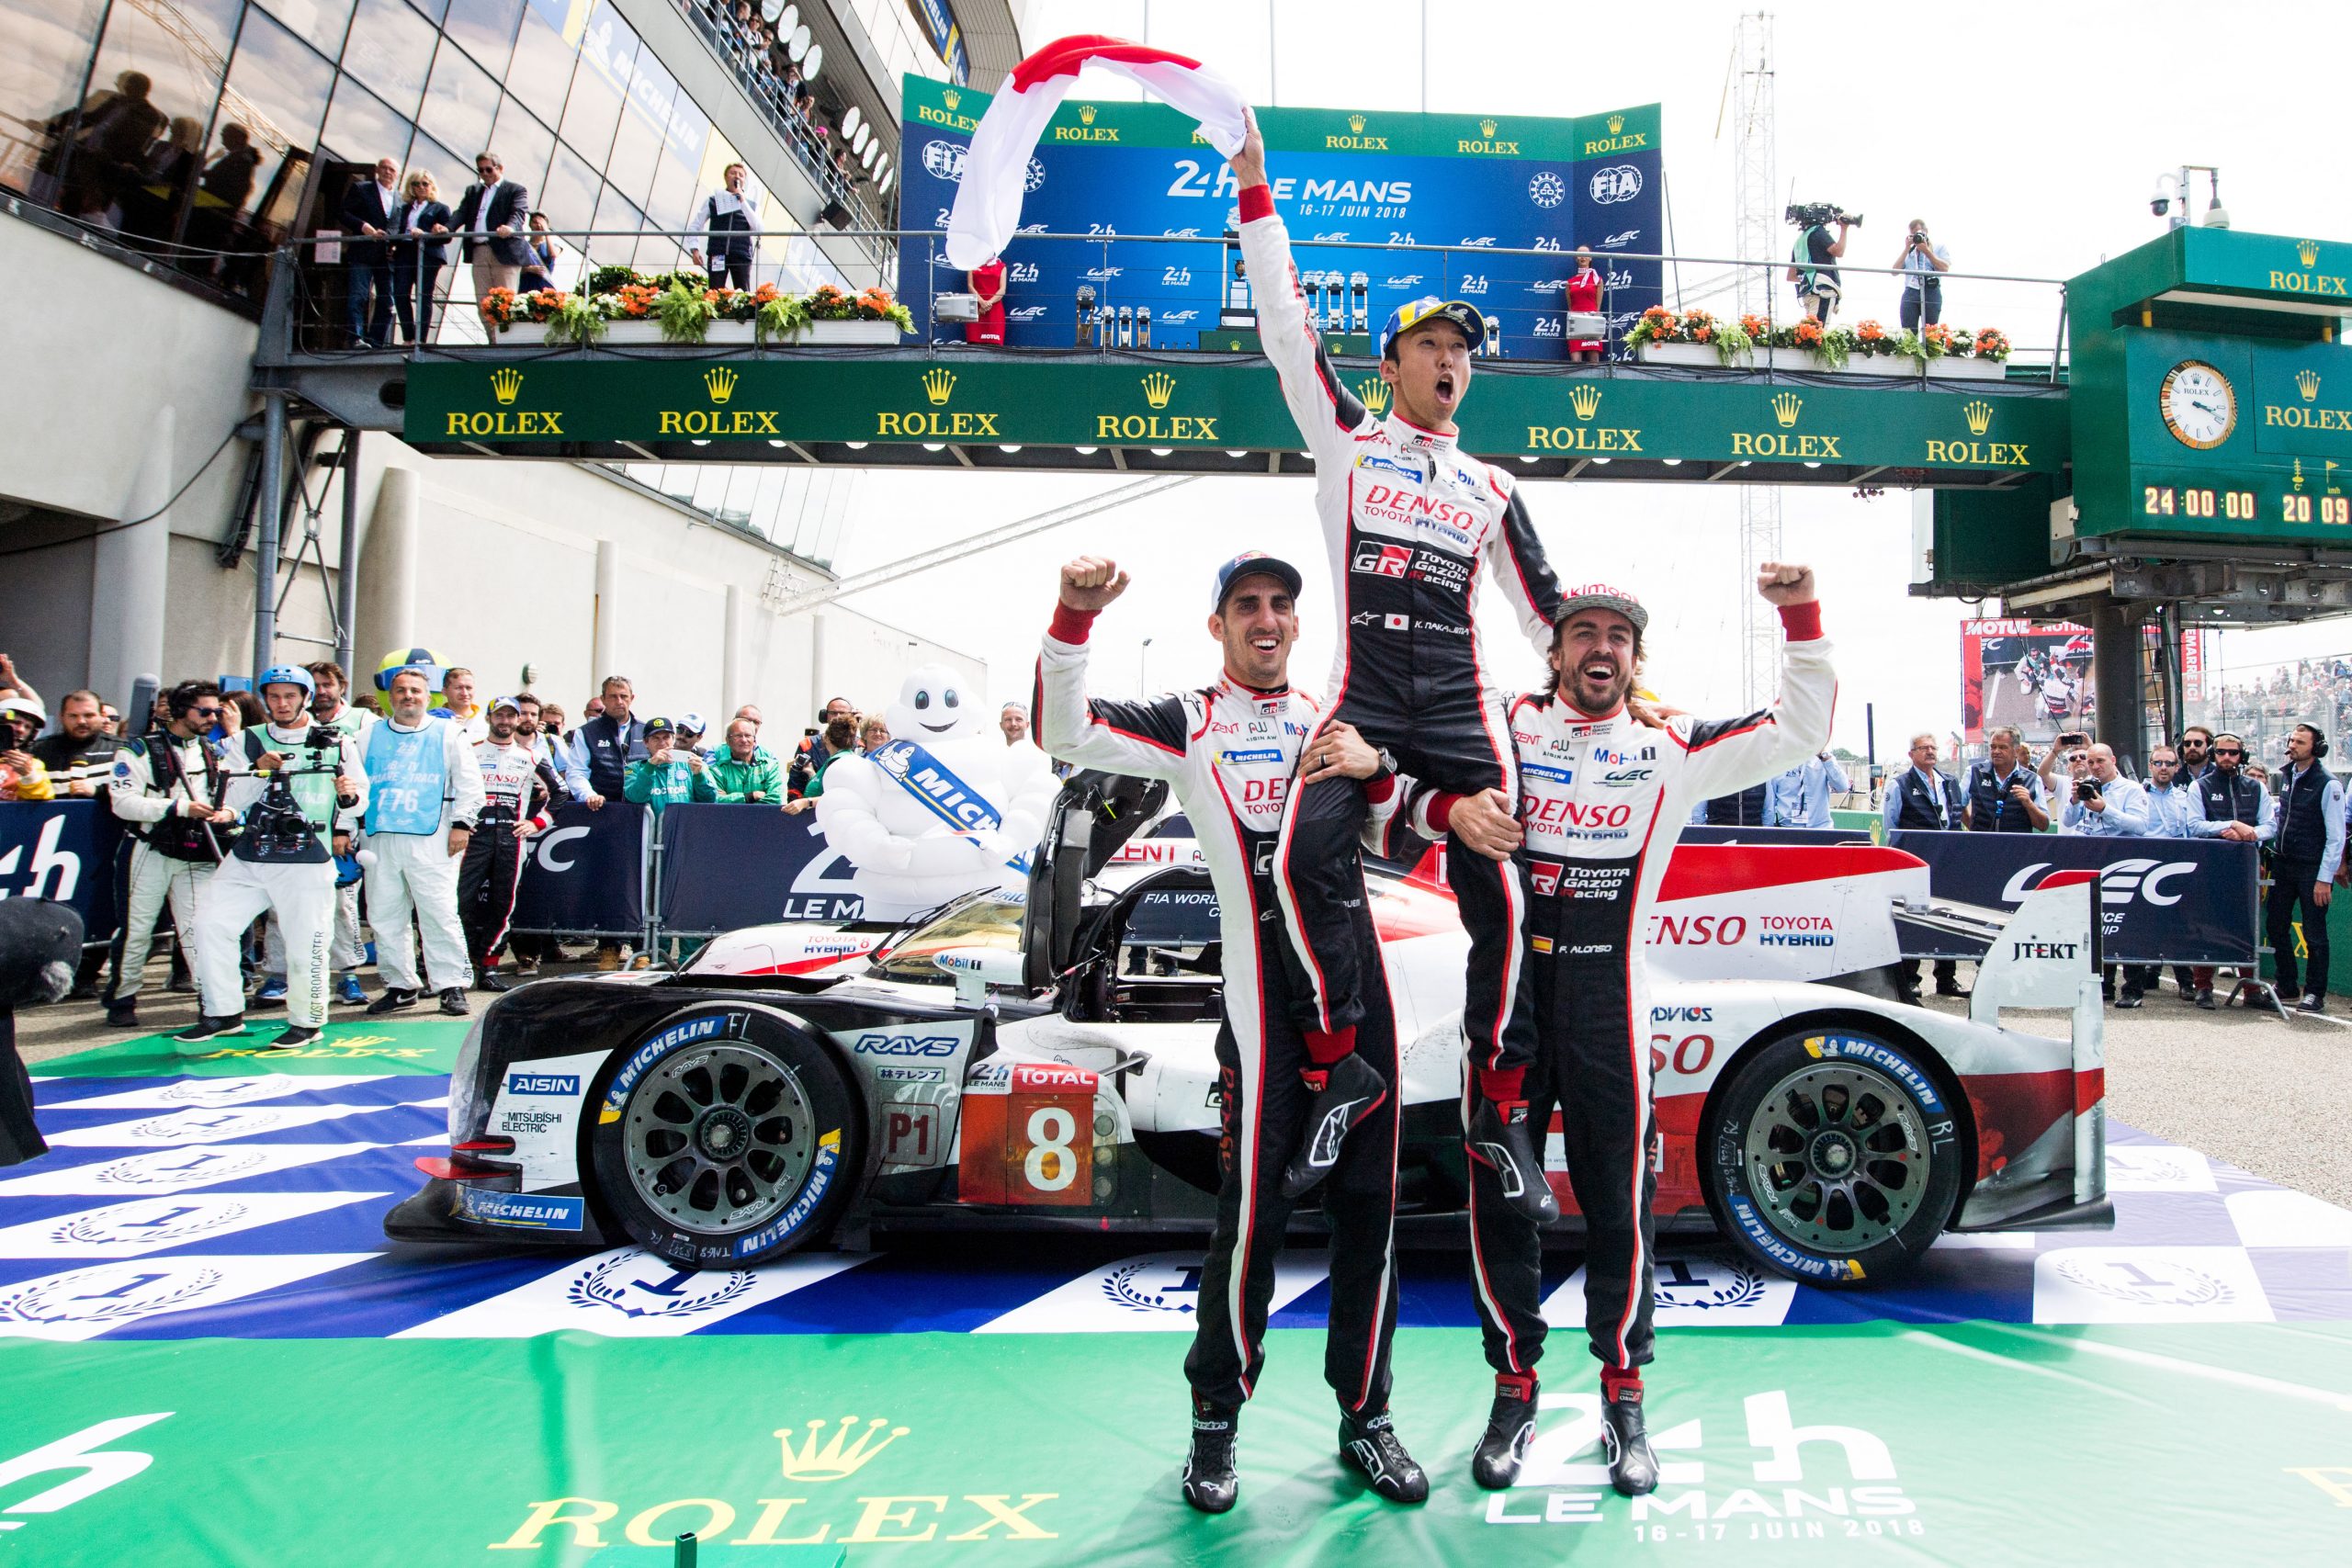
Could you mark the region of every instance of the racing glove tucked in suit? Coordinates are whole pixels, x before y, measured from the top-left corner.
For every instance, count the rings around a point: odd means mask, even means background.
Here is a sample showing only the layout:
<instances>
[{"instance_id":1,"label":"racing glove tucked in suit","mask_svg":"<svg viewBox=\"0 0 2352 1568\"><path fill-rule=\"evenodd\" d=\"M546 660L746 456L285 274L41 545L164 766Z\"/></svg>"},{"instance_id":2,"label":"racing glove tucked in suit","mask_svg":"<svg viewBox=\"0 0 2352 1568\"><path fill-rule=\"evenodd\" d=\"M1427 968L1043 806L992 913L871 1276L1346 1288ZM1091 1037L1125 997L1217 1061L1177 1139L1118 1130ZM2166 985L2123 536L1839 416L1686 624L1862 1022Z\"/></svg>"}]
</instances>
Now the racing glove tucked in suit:
<instances>
[{"instance_id":1,"label":"racing glove tucked in suit","mask_svg":"<svg viewBox=\"0 0 2352 1568\"><path fill-rule=\"evenodd\" d=\"M1043 644L1032 711L1035 742L1055 761L1170 782L1190 822L1217 893L1224 968L1223 1017L1217 1035L1222 1127L1218 1213L1199 1289L1196 1336L1185 1370L1198 1399L1214 1406L1238 1407L1256 1385L1277 1256L1294 1207L1279 1182L1314 1096L1301 1078L1310 1062L1293 1014L1271 872L1283 800L1319 705L1302 693L1251 691L1222 677L1211 687L1136 704L1088 698L1085 687L1086 641L1093 616L1063 607ZM1392 1088L1385 1102L1347 1134L1323 1194L1332 1230L1326 1378L1349 1413L1367 1416L1385 1410L1390 1383L1389 1350L1398 1301L1393 1240L1397 1146L1398 1044L1354 844L1342 856L1351 896L1346 938L1374 979L1357 1037L1357 1049ZM1401 838L1402 785L1384 777L1363 835L1377 852L1390 829Z\"/></svg>"},{"instance_id":2,"label":"racing glove tucked in suit","mask_svg":"<svg viewBox=\"0 0 2352 1568\"><path fill-rule=\"evenodd\" d=\"M1420 429L1396 413L1378 419L1338 377L1307 323L1286 232L1266 186L1239 192L1242 252L1259 291L1261 333L1292 416L1317 464L1317 504L1339 610L1339 650L1327 712L1391 754L1401 772L1455 793L1517 789L1500 695L1483 666L1473 627L1480 574L1490 570L1539 654L1548 649L1559 590L1510 477L1460 450L1453 437ZM1332 777L1295 794L1283 829L1278 890L1292 944L1291 1006L1302 1027L1337 1032L1359 1021L1369 980L1346 927L1353 861L1347 852L1367 808L1360 781ZM1457 847L1448 850L1447 874L1470 936L1464 1024L1472 1061L1485 1067L1521 1066L1532 1057L1534 1038L1522 1011L1527 976L1518 958L1528 898L1519 869Z\"/></svg>"}]
</instances>

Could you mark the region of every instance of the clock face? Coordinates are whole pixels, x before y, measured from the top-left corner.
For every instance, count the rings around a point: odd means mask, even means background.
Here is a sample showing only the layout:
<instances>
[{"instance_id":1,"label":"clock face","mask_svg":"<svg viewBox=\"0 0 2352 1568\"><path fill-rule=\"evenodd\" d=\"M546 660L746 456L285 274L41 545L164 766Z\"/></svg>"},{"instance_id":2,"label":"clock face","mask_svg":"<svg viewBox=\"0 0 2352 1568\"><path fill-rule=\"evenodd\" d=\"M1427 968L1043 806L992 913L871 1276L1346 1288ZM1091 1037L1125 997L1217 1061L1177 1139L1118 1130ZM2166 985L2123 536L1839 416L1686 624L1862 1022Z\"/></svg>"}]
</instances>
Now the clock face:
<instances>
[{"instance_id":1,"label":"clock face","mask_svg":"<svg viewBox=\"0 0 2352 1568\"><path fill-rule=\"evenodd\" d=\"M2233 433L2237 414L2234 393L2228 380L2213 367L2202 361L2185 360L2166 373L2159 391L2159 406L2165 427L2177 439L2193 449L2208 449L2220 446Z\"/></svg>"}]
</instances>

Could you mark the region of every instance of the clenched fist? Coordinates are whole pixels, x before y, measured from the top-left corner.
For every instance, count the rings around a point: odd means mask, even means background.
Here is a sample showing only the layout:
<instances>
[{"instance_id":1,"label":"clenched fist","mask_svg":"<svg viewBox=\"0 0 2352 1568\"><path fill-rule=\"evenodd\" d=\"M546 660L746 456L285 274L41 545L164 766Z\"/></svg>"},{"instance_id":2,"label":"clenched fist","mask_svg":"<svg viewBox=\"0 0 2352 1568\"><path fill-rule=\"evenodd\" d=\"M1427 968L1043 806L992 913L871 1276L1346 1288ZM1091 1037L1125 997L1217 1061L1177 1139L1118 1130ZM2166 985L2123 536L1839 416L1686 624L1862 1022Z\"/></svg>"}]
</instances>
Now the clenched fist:
<instances>
[{"instance_id":1,"label":"clenched fist","mask_svg":"<svg viewBox=\"0 0 2352 1568\"><path fill-rule=\"evenodd\" d=\"M1075 612L1093 615L1119 597L1128 586L1130 577L1111 559L1085 556L1065 564L1060 572L1059 600L1063 605Z\"/></svg>"},{"instance_id":2,"label":"clenched fist","mask_svg":"<svg viewBox=\"0 0 2352 1568\"><path fill-rule=\"evenodd\" d=\"M1816 597L1814 570L1807 565L1768 561L1760 565L1758 575L1758 592L1770 603L1781 606L1812 602Z\"/></svg>"}]
</instances>

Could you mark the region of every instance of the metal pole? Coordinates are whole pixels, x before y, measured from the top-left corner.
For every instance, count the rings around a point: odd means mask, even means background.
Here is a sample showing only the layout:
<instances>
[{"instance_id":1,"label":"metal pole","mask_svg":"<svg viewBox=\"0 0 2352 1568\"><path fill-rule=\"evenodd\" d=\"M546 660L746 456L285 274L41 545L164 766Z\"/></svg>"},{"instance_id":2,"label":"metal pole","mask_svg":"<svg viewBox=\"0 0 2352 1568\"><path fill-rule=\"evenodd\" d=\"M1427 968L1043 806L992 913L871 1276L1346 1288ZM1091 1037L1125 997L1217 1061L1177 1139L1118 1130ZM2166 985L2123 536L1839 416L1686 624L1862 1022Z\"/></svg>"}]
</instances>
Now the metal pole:
<instances>
[{"instance_id":1,"label":"metal pole","mask_svg":"<svg viewBox=\"0 0 2352 1568\"><path fill-rule=\"evenodd\" d=\"M255 553L256 605L254 610L253 671L256 678L273 658L277 637L276 571L280 547L280 511L283 504L287 415L283 391L267 388L264 390L262 491L256 502L258 514Z\"/></svg>"},{"instance_id":2,"label":"metal pole","mask_svg":"<svg viewBox=\"0 0 2352 1568\"><path fill-rule=\"evenodd\" d=\"M358 536L357 479L361 433L356 427L345 429L344 448L342 513L335 603L335 660L348 675L355 668Z\"/></svg>"}]
</instances>

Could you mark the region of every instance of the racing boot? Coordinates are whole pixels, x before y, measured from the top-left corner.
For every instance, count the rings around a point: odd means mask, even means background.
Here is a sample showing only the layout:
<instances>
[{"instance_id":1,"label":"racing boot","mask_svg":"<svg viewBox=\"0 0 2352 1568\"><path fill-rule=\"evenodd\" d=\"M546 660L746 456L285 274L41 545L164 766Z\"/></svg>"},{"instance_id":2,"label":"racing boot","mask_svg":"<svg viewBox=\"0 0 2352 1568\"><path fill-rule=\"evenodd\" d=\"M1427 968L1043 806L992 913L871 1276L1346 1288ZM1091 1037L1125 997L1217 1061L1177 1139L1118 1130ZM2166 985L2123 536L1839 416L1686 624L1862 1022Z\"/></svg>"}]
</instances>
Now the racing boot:
<instances>
[{"instance_id":1,"label":"racing boot","mask_svg":"<svg viewBox=\"0 0 2352 1568\"><path fill-rule=\"evenodd\" d=\"M1185 1500L1197 1511L1217 1515L1232 1509L1238 1496L1236 1447L1238 1408L1213 1405L1194 1399L1191 1442L1181 1483Z\"/></svg>"},{"instance_id":2,"label":"racing boot","mask_svg":"<svg viewBox=\"0 0 2352 1568\"><path fill-rule=\"evenodd\" d=\"M1543 1227L1559 1219L1559 1206L1544 1175L1542 1162L1528 1119L1528 1104L1522 1100L1498 1103L1481 1095L1469 1127L1467 1142L1469 1156L1494 1171L1506 1201Z\"/></svg>"},{"instance_id":3,"label":"racing boot","mask_svg":"<svg viewBox=\"0 0 2352 1568\"><path fill-rule=\"evenodd\" d=\"M1359 1055L1352 1052L1327 1068L1313 1069L1303 1075L1315 1092L1306 1111L1303 1140L1283 1171L1281 1191L1285 1199L1295 1200L1309 1190L1335 1168L1347 1134L1385 1102L1389 1088L1375 1069Z\"/></svg>"},{"instance_id":4,"label":"racing boot","mask_svg":"<svg viewBox=\"0 0 2352 1568\"><path fill-rule=\"evenodd\" d=\"M1613 1488L1623 1496L1637 1496L1655 1492L1659 1481L1659 1465L1646 1436L1642 1388L1637 1381L1617 1385L1612 1393L1607 1393L1602 1405L1604 1448Z\"/></svg>"},{"instance_id":5,"label":"racing boot","mask_svg":"<svg viewBox=\"0 0 2352 1568\"><path fill-rule=\"evenodd\" d=\"M1499 1491L1513 1485L1535 1428L1537 1382L1532 1375L1498 1374L1489 1421L1473 1454L1473 1475L1479 1487Z\"/></svg>"},{"instance_id":6,"label":"racing boot","mask_svg":"<svg viewBox=\"0 0 2352 1568\"><path fill-rule=\"evenodd\" d=\"M1426 1472L1410 1456L1394 1432L1392 1417L1385 1410L1363 1418L1342 1412L1339 1433L1341 1461L1363 1475L1374 1492L1391 1502L1409 1504L1425 1503L1430 1493Z\"/></svg>"}]
</instances>

